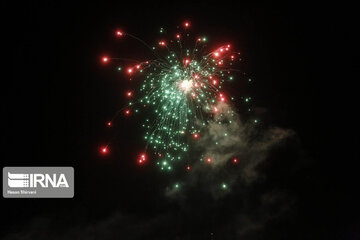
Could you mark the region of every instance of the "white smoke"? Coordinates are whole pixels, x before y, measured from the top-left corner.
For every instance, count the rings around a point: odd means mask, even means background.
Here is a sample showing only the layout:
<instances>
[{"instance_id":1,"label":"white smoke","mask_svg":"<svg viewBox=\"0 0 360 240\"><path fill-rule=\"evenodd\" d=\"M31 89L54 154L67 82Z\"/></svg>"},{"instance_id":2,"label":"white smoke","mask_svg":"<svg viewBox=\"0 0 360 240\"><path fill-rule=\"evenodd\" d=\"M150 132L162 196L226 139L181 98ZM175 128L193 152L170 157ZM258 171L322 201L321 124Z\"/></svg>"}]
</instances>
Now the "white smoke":
<instances>
[{"instance_id":1,"label":"white smoke","mask_svg":"<svg viewBox=\"0 0 360 240\"><path fill-rule=\"evenodd\" d=\"M242 122L239 115L234 111L232 106L224 102L219 102L216 106L217 112L214 117L201 132L200 137L196 142L195 148L200 150L201 159L192 164L191 173L184 181L184 185L191 187L199 187L199 183L205 185L209 190L215 199L225 195L231 192L231 187L235 184L241 182L246 185L250 184L259 177L259 173L256 168L267 159L270 150L281 143L289 137L295 134L292 130L288 130L275 127L262 130L259 129L254 121ZM226 171L226 166L235 157L239 160L235 171L230 172ZM181 194L177 189L169 188L166 192L166 196L179 198ZM206 163L207 158L211 158L211 164Z\"/></svg>"}]
</instances>

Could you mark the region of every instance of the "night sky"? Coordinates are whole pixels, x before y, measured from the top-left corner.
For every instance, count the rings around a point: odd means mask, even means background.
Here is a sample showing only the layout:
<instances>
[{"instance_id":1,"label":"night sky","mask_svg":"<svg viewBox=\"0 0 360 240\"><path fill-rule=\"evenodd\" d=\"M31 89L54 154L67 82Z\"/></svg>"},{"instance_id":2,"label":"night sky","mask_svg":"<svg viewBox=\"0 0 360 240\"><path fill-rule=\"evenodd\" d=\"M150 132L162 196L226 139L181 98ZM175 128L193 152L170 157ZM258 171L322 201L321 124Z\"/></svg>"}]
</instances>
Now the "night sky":
<instances>
[{"instance_id":1,"label":"night sky","mask_svg":"<svg viewBox=\"0 0 360 240\"><path fill-rule=\"evenodd\" d=\"M1 153L1 166L73 166L75 170L75 197L71 199L1 199L0 214L2 220L0 239L212 239L309 239L360 239L360 226L357 169L354 164L359 160L358 147L358 126L355 88L349 86L358 79L350 73L355 67L351 59L354 54L350 46L352 42L347 30L352 28L353 16L342 7L318 3L288 4L231 2L211 3L203 0L197 3L169 2L125 3L121 1L85 3L25 1L4 5L3 10L6 14L2 36L5 40L3 58L7 63L2 75L2 137L4 141ZM159 27L174 28L186 19L190 19L195 32L202 32L219 41L230 40L242 54L241 68L255 81L249 90L257 107L265 112L261 117L266 127L276 127L293 131L294 135L268 153L265 161L258 166L259 179L252 184L235 187L229 195L219 199L213 198L203 189L189 189L178 200L164 196L164 189L172 177L159 171L150 165L139 168L133 158L143 148L139 141L141 134L137 122L130 119L121 119L115 132L105 128L105 122L127 103L122 94L128 87L126 80L115 69L101 64L101 56L106 54L146 56L127 40L122 47L114 39L114 29L121 27L147 41L155 41ZM111 154L103 158L98 147L110 140L113 145ZM240 84L234 84L233 89L241 89Z\"/></svg>"}]
</instances>

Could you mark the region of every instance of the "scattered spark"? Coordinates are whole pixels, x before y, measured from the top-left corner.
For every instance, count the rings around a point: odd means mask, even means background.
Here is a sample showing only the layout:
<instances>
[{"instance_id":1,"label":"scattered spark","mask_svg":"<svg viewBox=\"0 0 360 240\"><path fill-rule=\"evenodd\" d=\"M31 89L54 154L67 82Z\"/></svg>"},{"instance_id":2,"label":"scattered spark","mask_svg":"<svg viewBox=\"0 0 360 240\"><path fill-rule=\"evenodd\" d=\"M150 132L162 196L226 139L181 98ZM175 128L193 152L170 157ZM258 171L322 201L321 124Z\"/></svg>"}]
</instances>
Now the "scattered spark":
<instances>
[{"instance_id":1,"label":"scattered spark","mask_svg":"<svg viewBox=\"0 0 360 240\"><path fill-rule=\"evenodd\" d=\"M121 37L125 34L120 30L117 30L116 32L116 36Z\"/></svg>"},{"instance_id":2,"label":"scattered spark","mask_svg":"<svg viewBox=\"0 0 360 240\"><path fill-rule=\"evenodd\" d=\"M109 61L109 58L107 57L103 57L102 60L105 64L106 63Z\"/></svg>"},{"instance_id":3,"label":"scattered spark","mask_svg":"<svg viewBox=\"0 0 360 240\"><path fill-rule=\"evenodd\" d=\"M131 91L127 91L126 94L127 97L130 98L133 96L133 92Z\"/></svg>"},{"instance_id":4,"label":"scattered spark","mask_svg":"<svg viewBox=\"0 0 360 240\"><path fill-rule=\"evenodd\" d=\"M109 150L107 146L103 147L101 147L100 150L100 152L104 155L108 154Z\"/></svg>"},{"instance_id":5,"label":"scattered spark","mask_svg":"<svg viewBox=\"0 0 360 240\"><path fill-rule=\"evenodd\" d=\"M138 159L138 163L141 164L145 163L145 162L147 159L147 157L145 153L141 153L143 154L140 154Z\"/></svg>"}]
</instances>

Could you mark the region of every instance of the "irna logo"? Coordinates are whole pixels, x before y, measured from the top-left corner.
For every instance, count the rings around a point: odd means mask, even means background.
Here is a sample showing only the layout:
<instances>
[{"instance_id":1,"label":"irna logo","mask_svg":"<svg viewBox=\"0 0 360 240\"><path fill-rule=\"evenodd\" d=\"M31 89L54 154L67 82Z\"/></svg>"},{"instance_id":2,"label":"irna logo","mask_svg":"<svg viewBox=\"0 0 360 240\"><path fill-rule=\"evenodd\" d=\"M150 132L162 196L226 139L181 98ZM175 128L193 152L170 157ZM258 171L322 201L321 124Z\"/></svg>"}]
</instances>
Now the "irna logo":
<instances>
[{"instance_id":1,"label":"irna logo","mask_svg":"<svg viewBox=\"0 0 360 240\"><path fill-rule=\"evenodd\" d=\"M64 187L68 188L70 186L69 185L64 174L55 174L55 173L51 175L49 174L26 174L12 173L8 172L8 186L11 188L29 188L27 187L33 188L40 187L47 188L50 186L55 188Z\"/></svg>"},{"instance_id":2,"label":"irna logo","mask_svg":"<svg viewBox=\"0 0 360 240\"><path fill-rule=\"evenodd\" d=\"M3 197L8 198L72 198L74 195L74 171L73 167L3 167Z\"/></svg>"}]
</instances>

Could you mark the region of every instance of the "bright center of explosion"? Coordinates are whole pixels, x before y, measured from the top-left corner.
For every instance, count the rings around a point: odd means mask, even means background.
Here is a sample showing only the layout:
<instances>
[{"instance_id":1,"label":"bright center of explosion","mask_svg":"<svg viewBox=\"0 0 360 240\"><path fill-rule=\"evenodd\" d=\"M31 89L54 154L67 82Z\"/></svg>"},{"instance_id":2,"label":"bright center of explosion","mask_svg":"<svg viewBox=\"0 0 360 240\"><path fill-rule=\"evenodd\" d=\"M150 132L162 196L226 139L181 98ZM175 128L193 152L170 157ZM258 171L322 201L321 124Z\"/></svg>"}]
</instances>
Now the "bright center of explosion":
<instances>
[{"instance_id":1,"label":"bright center of explosion","mask_svg":"<svg viewBox=\"0 0 360 240\"><path fill-rule=\"evenodd\" d=\"M184 80L180 82L179 87L184 93L188 93L192 88L193 84L193 81L191 80Z\"/></svg>"}]
</instances>

